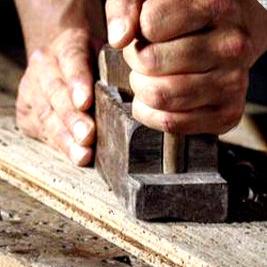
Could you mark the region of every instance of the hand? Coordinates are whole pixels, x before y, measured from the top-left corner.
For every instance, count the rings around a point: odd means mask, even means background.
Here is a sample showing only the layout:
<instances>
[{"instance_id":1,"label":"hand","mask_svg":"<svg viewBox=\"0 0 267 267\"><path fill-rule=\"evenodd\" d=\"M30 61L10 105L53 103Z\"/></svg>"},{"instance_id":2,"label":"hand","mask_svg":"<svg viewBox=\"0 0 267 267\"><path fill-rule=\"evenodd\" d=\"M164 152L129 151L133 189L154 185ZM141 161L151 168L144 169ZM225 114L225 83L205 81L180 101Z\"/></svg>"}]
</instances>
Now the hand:
<instances>
[{"instance_id":1,"label":"hand","mask_svg":"<svg viewBox=\"0 0 267 267\"><path fill-rule=\"evenodd\" d=\"M91 65L92 60L89 48L90 44L92 44L87 31L82 29L69 29L64 31L49 45L32 53L25 74L20 83L17 101L17 124L27 135L40 140L63 152L76 164L82 166L88 164L93 158L93 151L91 147L94 141L95 135L95 125L91 116L86 111L93 105L93 81Z\"/></svg>"},{"instance_id":2,"label":"hand","mask_svg":"<svg viewBox=\"0 0 267 267\"><path fill-rule=\"evenodd\" d=\"M106 6L107 17L109 25L109 41L114 47L123 48L124 56L131 69L130 82L135 94L135 98L133 102L133 116L138 120L149 127L168 132L180 132L188 134L199 133L213 133L218 134L226 132L238 123L243 112L248 84L248 73L250 68L261 54L267 49L267 13L261 5L255 0L195 0L191 1L181 0L149 0L145 1L109 0ZM134 39L139 36L142 32L142 38Z\"/></svg>"}]
</instances>

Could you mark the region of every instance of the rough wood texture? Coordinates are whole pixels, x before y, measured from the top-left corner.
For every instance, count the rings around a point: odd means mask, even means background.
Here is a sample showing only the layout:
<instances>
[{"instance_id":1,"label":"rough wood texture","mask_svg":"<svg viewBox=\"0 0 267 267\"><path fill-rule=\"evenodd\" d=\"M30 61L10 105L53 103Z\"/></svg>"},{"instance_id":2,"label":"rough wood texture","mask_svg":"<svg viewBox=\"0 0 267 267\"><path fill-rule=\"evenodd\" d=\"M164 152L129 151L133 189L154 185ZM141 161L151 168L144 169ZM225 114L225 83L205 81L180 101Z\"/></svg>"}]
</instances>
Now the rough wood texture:
<instances>
[{"instance_id":1,"label":"rough wood texture","mask_svg":"<svg viewBox=\"0 0 267 267\"><path fill-rule=\"evenodd\" d=\"M133 96L133 92L130 86L129 81L129 75L131 71L129 67L126 63L123 58L122 53L120 50L116 50L112 48L108 45L105 45L103 49L100 52L98 60L99 69L101 81L107 85L114 86L118 87L121 91L131 96Z\"/></svg>"},{"instance_id":2,"label":"rough wood texture","mask_svg":"<svg viewBox=\"0 0 267 267\"><path fill-rule=\"evenodd\" d=\"M111 191L98 175L94 169L83 169L74 167L63 156L44 145L21 135L14 126L14 118L10 116L0 117L0 169L1 177L24 191L95 232L154 266L247 266L252 267L266 266L267 222L211 224L183 223L145 223L132 219L124 212ZM255 139L255 144L260 147L260 142Z\"/></svg>"},{"instance_id":3,"label":"rough wood texture","mask_svg":"<svg viewBox=\"0 0 267 267\"><path fill-rule=\"evenodd\" d=\"M4 182L0 181L0 267L12 266L35 267L84 267L88 266L97 267L125 267L129 266L138 267L145 267L145 265L122 250L101 238L78 224L49 208L10 185Z\"/></svg>"}]
</instances>

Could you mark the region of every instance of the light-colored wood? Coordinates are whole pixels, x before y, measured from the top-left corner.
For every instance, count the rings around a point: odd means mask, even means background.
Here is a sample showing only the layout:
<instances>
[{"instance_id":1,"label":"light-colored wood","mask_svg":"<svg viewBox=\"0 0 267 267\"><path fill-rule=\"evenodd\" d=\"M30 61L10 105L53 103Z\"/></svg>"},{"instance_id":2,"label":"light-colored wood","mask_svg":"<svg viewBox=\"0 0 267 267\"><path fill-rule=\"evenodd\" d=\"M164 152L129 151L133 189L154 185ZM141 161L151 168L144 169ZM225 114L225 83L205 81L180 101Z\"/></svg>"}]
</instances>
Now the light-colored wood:
<instances>
[{"instance_id":1,"label":"light-colored wood","mask_svg":"<svg viewBox=\"0 0 267 267\"><path fill-rule=\"evenodd\" d=\"M117 245L154 266L247 266L252 267L267 266L267 222L220 224L174 223L147 223L135 220L127 215L118 203L113 194L93 168L76 168L63 156L45 145L24 136L15 129L14 122L14 117L5 115L0 118L0 176L7 181L21 189L42 202L97 233Z\"/></svg>"},{"instance_id":2,"label":"light-colored wood","mask_svg":"<svg viewBox=\"0 0 267 267\"><path fill-rule=\"evenodd\" d=\"M171 174L183 172L184 170L184 152L185 146L184 141L184 137L178 134L174 134L164 133L163 156L163 173L167 174Z\"/></svg>"},{"instance_id":3,"label":"light-colored wood","mask_svg":"<svg viewBox=\"0 0 267 267\"><path fill-rule=\"evenodd\" d=\"M58 213L5 182L0 181L0 267L14 267L18 266L29 267L85 267L89 266L98 267L128 267L127 261L131 263L133 267L143 267L147 266L122 250L73 221Z\"/></svg>"},{"instance_id":4,"label":"light-colored wood","mask_svg":"<svg viewBox=\"0 0 267 267\"><path fill-rule=\"evenodd\" d=\"M25 262L21 262L21 261L14 258L15 257L11 255L7 255L3 253L2 254L0 250L0 267L30 267L30 265Z\"/></svg>"}]
</instances>

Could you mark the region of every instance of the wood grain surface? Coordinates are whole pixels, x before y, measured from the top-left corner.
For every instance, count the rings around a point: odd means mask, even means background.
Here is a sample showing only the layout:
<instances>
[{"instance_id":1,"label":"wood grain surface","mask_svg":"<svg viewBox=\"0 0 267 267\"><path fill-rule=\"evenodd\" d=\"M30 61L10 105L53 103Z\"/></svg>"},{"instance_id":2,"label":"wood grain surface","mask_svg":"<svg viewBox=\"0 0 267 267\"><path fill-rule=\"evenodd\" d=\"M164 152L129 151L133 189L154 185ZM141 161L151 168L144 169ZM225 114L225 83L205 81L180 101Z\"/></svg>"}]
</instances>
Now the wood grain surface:
<instances>
[{"instance_id":1,"label":"wood grain surface","mask_svg":"<svg viewBox=\"0 0 267 267\"><path fill-rule=\"evenodd\" d=\"M0 117L0 176L5 180L26 192L30 195L103 237L153 266L253 266L258 267L267 265L266 251L267 243L267 222L263 222L212 224L182 223L147 223L135 220L127 215L119 204L111 191L93 168L76 168L62 155L56 152L45 145L22 135L15 126L12 112ZM254 139L257 148L265 150L264 140L256 138L245 140L251 147ZM239 141L244 142L245 137L239 135Z\"/></svg>"},{"instance_id":2,"label":"wood grain surface","mask_svg":"<svg viewBox=\"0 0 267 267\"><path fill-rule=\"evenodd\" d=\"M0 180L0 267L84 267L88 266L97 267L145 267L146 265L122 250L73 221L67 218L10 185Z\"/></svg>"}]
</instances>

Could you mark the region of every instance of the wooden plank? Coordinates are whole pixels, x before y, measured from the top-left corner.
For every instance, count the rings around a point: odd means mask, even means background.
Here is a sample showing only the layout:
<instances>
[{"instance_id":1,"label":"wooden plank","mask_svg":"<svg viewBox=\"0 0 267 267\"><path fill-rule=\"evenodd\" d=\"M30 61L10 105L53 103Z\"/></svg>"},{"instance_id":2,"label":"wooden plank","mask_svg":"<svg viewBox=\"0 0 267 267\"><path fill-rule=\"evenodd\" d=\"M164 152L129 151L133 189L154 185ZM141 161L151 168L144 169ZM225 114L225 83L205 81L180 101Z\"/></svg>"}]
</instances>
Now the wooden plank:
<instances>
[{"instance_id":1,"label":"wooden plank","mask_svg":"<svg viewBox=\"0 0 267 267\"><path fill-rule=\"evenodd\" d=\"M78 267L92 266L97 267L126 267L130 264L134 267L145 267L146 265L122 250L73 221L67 218L46 206L5 182L0 181L0 267L14 266L49 267L61 267L65 266Z\"/></svg>"},{"instance_id":2,"label":"wooden plank","mask_svg":"<svg viewBox=\"0 0 267 267\"><path fill-rule=\"evenodd\" d=\"M113 194L93 168L76 168L62 155L54 151L45 145L24 136L15 128L13 116L1 116L0 121L0 174L2 178L21 189L42 202L74 220L136 256L155 266L267 266L266 252L267 236L267 222L216 224L179 223L148 223L136 220L128 216L119 204Z\"/></svg>"},{"instance_id":3,"label":"wooden plank","mask_svg":"<svg viewBox=\"0 0 267 267\"><path fill-rule=\"evenodd\" d=\"M0 251L0 267L29 267L29 266L26 262L26 265L24 261L24 263L19 260L18 260L13 257L12 256L3 254Z\"/></svg>"}]
</instances>

